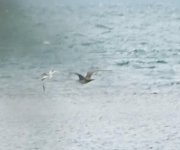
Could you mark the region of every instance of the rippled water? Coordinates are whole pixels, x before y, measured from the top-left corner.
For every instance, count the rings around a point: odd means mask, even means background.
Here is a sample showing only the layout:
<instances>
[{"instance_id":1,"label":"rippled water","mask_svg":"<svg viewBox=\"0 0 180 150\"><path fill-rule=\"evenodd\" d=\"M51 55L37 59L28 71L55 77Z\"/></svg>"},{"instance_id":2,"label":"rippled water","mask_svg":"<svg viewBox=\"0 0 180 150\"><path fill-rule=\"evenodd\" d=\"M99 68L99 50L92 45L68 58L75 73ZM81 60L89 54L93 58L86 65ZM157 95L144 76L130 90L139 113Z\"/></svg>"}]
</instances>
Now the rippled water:
<instances>
[{"instance_id":1,"label":"rippled water","mask_svg":"<svg viewBox=\"0 0 180 150\"><path fill-rule=\"evenodd\" d=\"M24 83L23 78L27 80L35 80L41 72L54 68L67 71L86 71L90 68L94 67L113 70L107 74L107 78L103 80L99 78L99 85L103 83L104 85L109 81L113 87L115 84L121 88L126 85L138 84L140 89L143 85L151 86L171 86L179 81L179 63L180 45L179 41L180 25L180 16L179 9L160 5L149 5L141 7L130 6L124 7L122 5L78 6L65 6L60 4L49 7L45 6L37 6L33 5L10 9L3 7L1 17L3 22L1 24L1 67L3 68L1 74L1 80L11 87L9 80L13 80L15 84L20 84L20 88L26 88L26 83ZM23 83L16 82L18 78ZM33 88L35 84L28 85Z\"/></svg>"},{"instance_id":2,"label":"rippled water","mask_svg":"<svg viewBox=\"0 0 180 150\"><path fill-rule=\"evenodd\" d=\"M112 97L114 100L119 93L127 93L132 94L141 93L176 93L180 87L180 12L179 8L160 4L158 5L152 4L140 6L126 5L105 5L101 4L97 5L64 5L59 3L37 5L16 5L14 4L10 5L5 3L1 10L0 16L1 20L0 27L0 65L1 69L0 74L1 103L3 104L2 109L8 111L9 107L14 108L6 116L10 117L16 111L19 115L27 110L34 113L30 115L25 113L27 120L33 118L38 130L49 125L42 126L34 117L37 113L44 120L51 118L59 108L52 104L47 103L41 104L41 100L50 101L54 102L58 99L65 101L67 100L73 103L84 102L83 98L93 99L95 95L99 97ZM95 76L96 80L88 85L83 87L76 83L76 78L68 73L76 71L84 73L91 68L97 68L110 70L112 71L100 73ZM47 84L47 94L42 92L41 82L39 80L39 75L52 68L60 71L56 78ZM33 128L28 128L34 131L27 131L25 126L23 135L29 134L25 132L32 132L34 138L38 138ZM49 114L44 115L46 109L56 109ZM38 110L38 106L42 109L43 114ZM36 145L43 145L43 140ZM53 129L57 125L51 124ZM35 104L34 108L29 107ZM11 127L11 123L6 123ZM63 104L62 108L67 106ZM43 135L46 133L39 133Z\"/></svg>"}]
</instances>

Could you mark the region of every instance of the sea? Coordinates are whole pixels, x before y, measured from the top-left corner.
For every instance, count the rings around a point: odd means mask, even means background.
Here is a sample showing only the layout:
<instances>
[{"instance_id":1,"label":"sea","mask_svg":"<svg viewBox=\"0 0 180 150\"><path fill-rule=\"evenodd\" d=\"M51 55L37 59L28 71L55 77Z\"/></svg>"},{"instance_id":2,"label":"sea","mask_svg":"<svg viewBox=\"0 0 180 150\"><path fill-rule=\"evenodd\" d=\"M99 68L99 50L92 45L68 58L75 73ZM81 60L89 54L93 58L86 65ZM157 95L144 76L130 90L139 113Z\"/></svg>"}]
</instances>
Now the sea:
<instances>
[{"instance_id":1,"label":"sea","mask_svg":"<svg viewBox=\"0 0 180 150\"><path fill-rule=\"evenodd\" d=\"M98 129L94 130L94 126L98 126L98 120L92 120L99 114L105 113L105 106L112 109L117 104L125 103L138 105L137 98L151 103L151 97L159 96L154 103L172 101L165 97L169 95L175 95L174 99L178 101L180 85L180 4L178 0L167 1L163 0L158 1L152 0L140 0L136 1L128 0L111 1L106 0L88 1L77 0L73 1L54 0L50 1L46 0L34 0L28 1L18 0L14 1L8 0L1 0L0 3L0 114L0 130L1 134L0 141L0 149L5 150L59 149L64 150L99 149L118 150L133 149L132 145L121 147L115 144L113 149L113 141L108 143L106 131L103 131L102 137L93 135L98 134ZM76 72L85 75L87 71L96 69L103 70L96 73L93 77L96 80L84 85L78 84L78 77L72 73ZM45 81L46 91L44 92L42 87L41 74L52 69L60 71L54 75L52 80ZM152 147L146 148L147 143L140 147L144 144L132 137L131 141L139 144L133 148L142 149L159 149ZM113 110L112 117L109 116L104 122L104 126L115 126L120 130L111 119L117 113ZM114 136L114 142L117 143L122 139ZM114 117L120 121L124 118ZM119 133L119 136L127 134L125 133ZM98 145L98 141L103 142ZM87 120L87 126L84 125ZM136 133L140 133L138 129ZM81 139L76 135L80 135Z\"/></svg>"}]
</instances>

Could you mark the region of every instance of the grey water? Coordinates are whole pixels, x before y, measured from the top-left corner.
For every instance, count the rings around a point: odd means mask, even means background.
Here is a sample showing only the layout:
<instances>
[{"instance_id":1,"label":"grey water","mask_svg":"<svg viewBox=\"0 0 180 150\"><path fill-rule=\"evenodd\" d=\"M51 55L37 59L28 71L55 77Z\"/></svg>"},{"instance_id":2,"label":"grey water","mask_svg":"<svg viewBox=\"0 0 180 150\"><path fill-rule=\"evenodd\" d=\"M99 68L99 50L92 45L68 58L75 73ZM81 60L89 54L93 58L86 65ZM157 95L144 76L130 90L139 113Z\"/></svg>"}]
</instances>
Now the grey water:
<instances>
[{"instance_id":1,"label":"grey water","mask_svg":"<svg viewBox=\"0 0 180 150\"><path fill-rule=\"evenodd\" d=\"M21 116L26 109L35 113L26 115L28 121L32 118L38 122L34 117L38 107L43 107L40 101L54 101L52 100L71 98L80 99L84 96L91 97L92 93L103 95L108 93L114 96L118 93L125 91L130 94L137 93L150 93L177 92L180 86L180 9L178 1L169 2L165 1L156 2L156 1L147 2L141 0L136 2L130 1L108 1L88 2L78 1L76 2L52 0L54 1L24 1L20 0L14 1L0 1L0 72L1 116L1 120L6 120L3 116L9 117L5 125L11 126L9 128L13 130L11 125L14 120L11 115L17 112ZM77 72L84 73L92 68L112 70L109 72L101 72L94 78L98 78L86 87L87 91L82 90L81 86L77 85L75 77L69 74L71 72ZM51 69L52 68L60 71L54 80L47 84L48 92L43 94L40 78L40 74ZM55 106L51 104L46 104L41 112L45 113L45 108L54 108ZM38 114L44 120L49 117L42 115L40 110ZM33 129L28 127L35 135L35 140L38 137ZM43 145L44 140L39 142L34 145ZM26 131L24 126L25 134L31 131ZM17 147L13 149L19 149L22 147ZM41 124L41 128L46 127ZM5 138L0 140L5 140L6 137L4 132ZM35 108L29 108L30 105ZM22 127L17 122L18 126ZM32 149L27 146L26 148Z\"/></svg>"},{"instance_id":2,"label":"grey water","mask_svg":"<svg viewBox=\"0 0 180 150\"><path fill-rule=\"evenodd\" d=\"M107 1L103 1L88 3L82 2L70 4L62 1L55 1L42 3L41 1L24 2L22 1L13 2L9 1L2 1L0 12L1 21L0 28L1 36L0 34L1 77L0 81L5 83L1 86L7 93L14 85L13 93L17 90L16 85L19 84L19 88L26 88L26 83L22 79L32 80L44 71L49 70L49 68L64 69L68 71L86 71L90 68L96 67L106 69L111 69L112 73L108 74L111 85L123 85L136 84L141 86L145 85L154 86L168 86L179 81L179 62L180 45L179 41L180 25L180 12L175 2L172 4L165 3L141 2L135 4L130 1L126 3L111 3ZM34 84L29 85L32 89ZM3 86L7 86L5 90Z\"/></svg>"}]
</instances>

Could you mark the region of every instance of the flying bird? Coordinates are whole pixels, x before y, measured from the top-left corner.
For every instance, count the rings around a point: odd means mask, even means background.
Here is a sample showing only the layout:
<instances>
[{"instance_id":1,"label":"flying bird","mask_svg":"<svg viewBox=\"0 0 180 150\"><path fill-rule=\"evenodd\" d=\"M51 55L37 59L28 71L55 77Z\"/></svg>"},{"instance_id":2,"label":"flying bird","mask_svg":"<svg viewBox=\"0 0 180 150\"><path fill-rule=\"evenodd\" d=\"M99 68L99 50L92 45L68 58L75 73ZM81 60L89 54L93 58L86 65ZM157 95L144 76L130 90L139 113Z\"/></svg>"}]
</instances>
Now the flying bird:
<instances>
[{"instance_id":1,"label":"flying bird","mask_svg":"<svg viewBox=\"0 0 180 150\"><path fill-rule=\"evenodd\" d=\"M41 81L43 81L47 79L51 79L53 76L53 74L59 72L55 70L51 70L47 73L45 73L41 74Z\"/></svg>"},{"instance_id":2,"label":"flying bird","mask_svg":"<svg viewBox=\"0 0 180 150\"><path fill-rule=\"evenodd\" d=\"M55 73L59 72L55 70L51 70L47 73L45 73L41 74L41 80L43 83L43 90L45 93L45 85L44 81L48 79L49 79L49 80L53 78L54 73Z\"/></svg>"},{"instance_id":3,"label":"flying bird","mask_svg":"<svg viewBox=\"0 0 180 150\"><path fill-rule=\"evenodd\" d=\"M87 76L84 76L78 73L73 73L79 77L79 80L78 80L81 84L85 84L90 82L94 80L96 80L91 78L93 74L99 71L109 71L107 70L94 70L92 71L88 71L86 75Z\"/></svg>"}]
</instances>

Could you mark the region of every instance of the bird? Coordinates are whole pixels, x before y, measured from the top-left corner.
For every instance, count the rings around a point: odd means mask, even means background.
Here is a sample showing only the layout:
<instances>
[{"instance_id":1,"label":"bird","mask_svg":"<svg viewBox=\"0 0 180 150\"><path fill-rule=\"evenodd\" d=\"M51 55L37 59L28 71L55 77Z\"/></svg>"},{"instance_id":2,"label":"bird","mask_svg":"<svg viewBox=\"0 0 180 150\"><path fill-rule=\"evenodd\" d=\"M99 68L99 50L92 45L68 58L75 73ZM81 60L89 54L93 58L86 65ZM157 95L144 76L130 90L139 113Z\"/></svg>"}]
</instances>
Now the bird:
<instances>
[{"instance_id":1,"label":"bird","mask_svg":"<svg viewBox=\"0 0 180 150\"><path fill-rule=\"evenodd\" d=\"M41 74L41 80L43 83L43 90L45 93L45 88L46 90L44 81L48 79L50 80L50 78L51 80L54 74L55 73L59 72L55 70L51 70L47 73L45 73Z\"/></svg>"},{"instance_id":2,"label":"bird","mask_svg":"<svg viewBox=\"0 0 180 150\"><path fill-rule=\"evenodd\" d=\"M88 71L86 75L87 76L84 76L80 74L75 72L76 73L72 73L78 76L79 78L79 80L78 80L81 84L85 84L90 82L94 80L96 80L91 78L93 74L99 71L108 71L106 70L94 70L92 71Z\"/></svg>"},{"instance_id":3,"label":"bird","mask_svg":"<svg viewBox=\"0 0 180 150\"><path fill-rule=\"evenodd\" d=\"M51 79L53 76L53 74L59 72L55 70L51 70L47 73L45 73L41 74L41 81L43 81L47 79Z\"/></svg>"}]
</instances>

